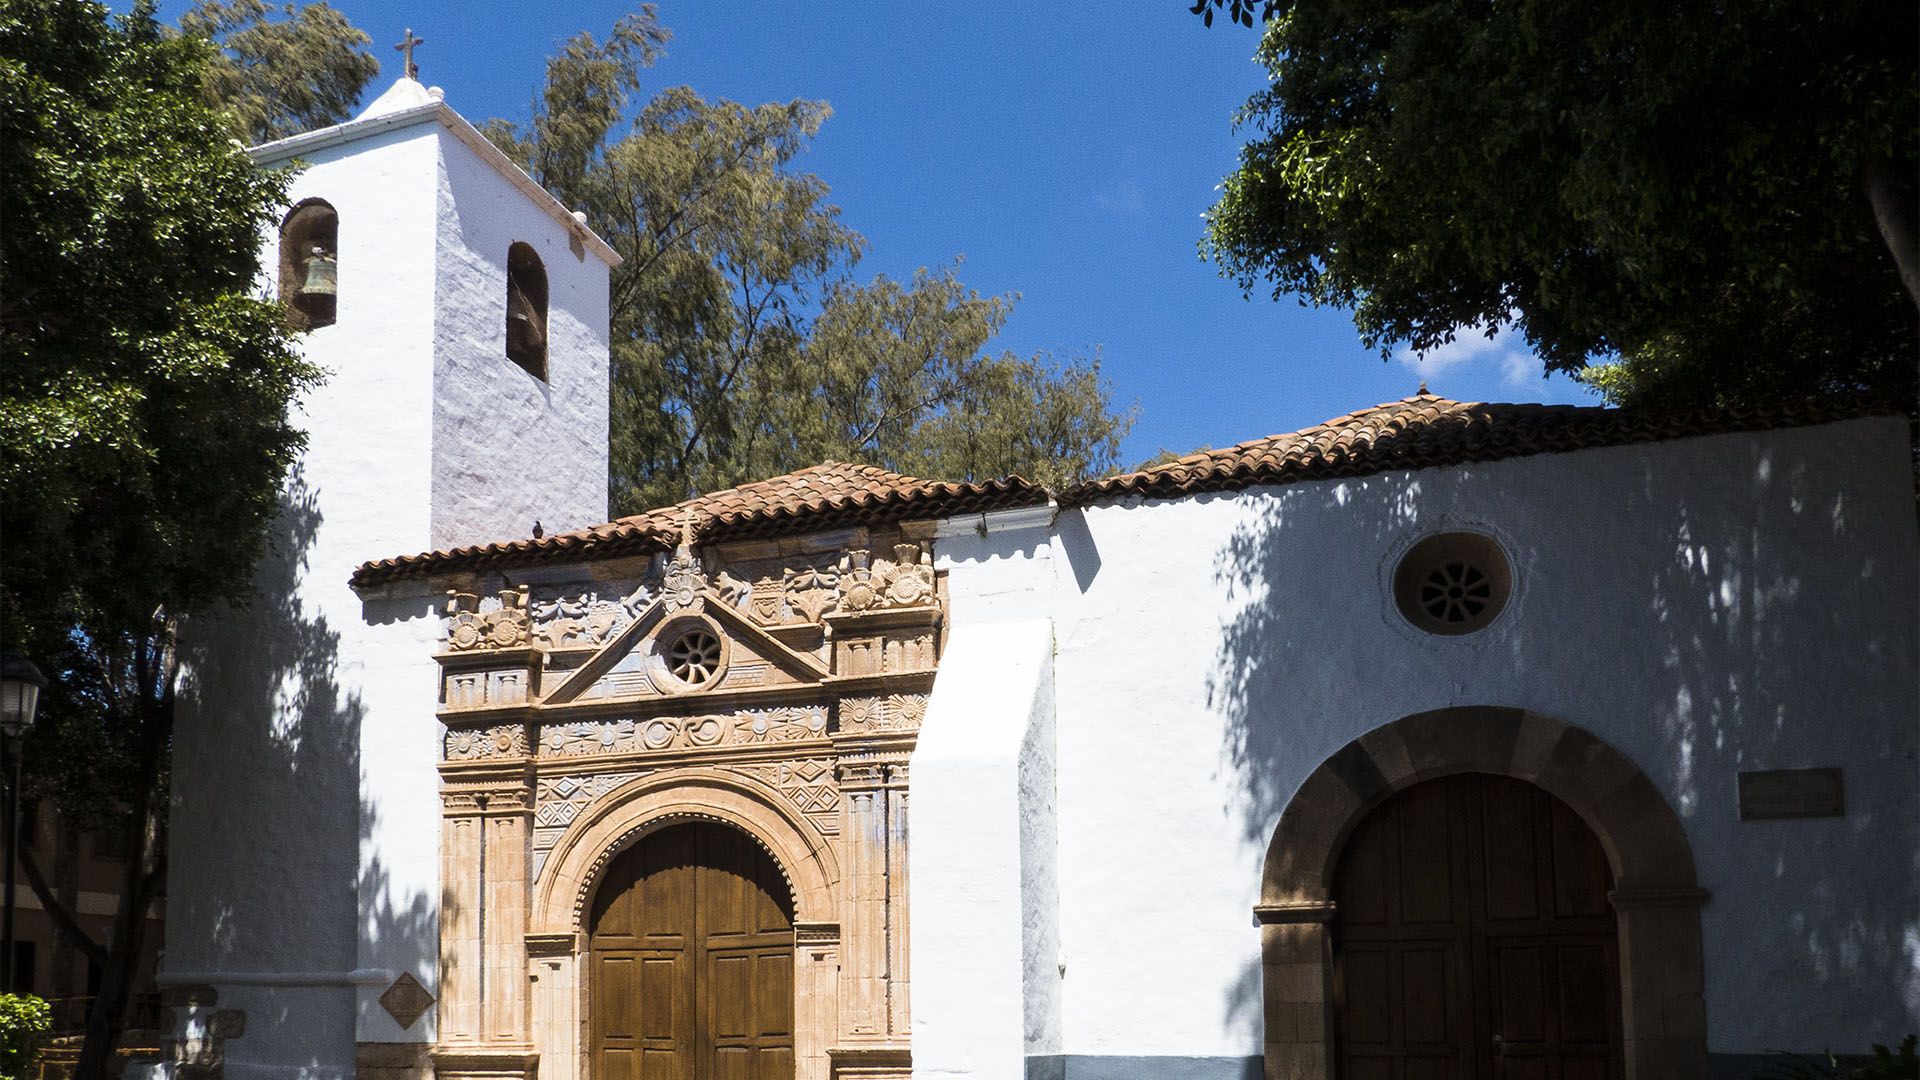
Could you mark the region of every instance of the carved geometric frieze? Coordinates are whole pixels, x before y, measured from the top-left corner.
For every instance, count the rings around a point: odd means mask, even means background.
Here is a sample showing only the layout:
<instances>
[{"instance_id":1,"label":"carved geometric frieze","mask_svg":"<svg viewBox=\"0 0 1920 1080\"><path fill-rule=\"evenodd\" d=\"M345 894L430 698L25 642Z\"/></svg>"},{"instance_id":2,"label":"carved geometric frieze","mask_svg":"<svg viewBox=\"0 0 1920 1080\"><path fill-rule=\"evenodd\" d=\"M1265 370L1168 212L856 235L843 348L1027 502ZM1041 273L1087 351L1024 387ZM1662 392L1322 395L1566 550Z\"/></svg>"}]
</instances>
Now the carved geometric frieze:
<instances>
[{"instance_id":1,"label":"carved geometric frieze","mask_svg":"<svg viewBox=\"0 0 1920 1080\"><path fill-rule=\"evenodd\" d=\"M839 835L840 802L833 761L824 759L807 758L792 761L760 764L746 764L731 766L732 771L751 777L780 792L824 836L831 837Z\"/></svg>"},{"instance_id":2,"label":"carved geometric frieze","mask_svg":"<svg viewBox=\"0 0 1920 1080\"><path fill-rule=\"evenodd\" d=\"M514 723L481 728L448 730L443 739L444 759L448 761L470 761L497 758L527 756L528 747L524 725Z\"/></svg>"},{"instance_id":3,"label":"carved geometric frieze","mask_svg":"<svg viewBox=\"0 0 1920 1080\"><path fill-rule=\"evenodd\" d=\"M847 697L840 700L838 708L838 730L844 734L917 731L924 719L928 698L926 694L895 694L882 697Z\"/></svg>"},{"instance_id":4,"label":"carved geometric frieze","mask_svg":"<svg viewBox=\"0 0 1920 1080\"><path fill-rule=\"evenodd\" d=\"M533 856L533 872L537 876L547 857L571 823L597 800L616 788L646 774L648 770L632 770L584 776L564 776L538 779L536 789L536 805L532 840Z\"/></svg>"},{"instance_id":5,"label":"carved geometric frieze","mask_svg":"<svg viewBox=\"0 0 1920 1080\"><path fill-rule=\"evenodd\" d=\"M678 751L822 738L827 732L828 714L825 704L777 708L741 709L727 714L620 719L547 724L540 728L539 749L543 758L615 754Z\"/></svg>"}]
</instances>

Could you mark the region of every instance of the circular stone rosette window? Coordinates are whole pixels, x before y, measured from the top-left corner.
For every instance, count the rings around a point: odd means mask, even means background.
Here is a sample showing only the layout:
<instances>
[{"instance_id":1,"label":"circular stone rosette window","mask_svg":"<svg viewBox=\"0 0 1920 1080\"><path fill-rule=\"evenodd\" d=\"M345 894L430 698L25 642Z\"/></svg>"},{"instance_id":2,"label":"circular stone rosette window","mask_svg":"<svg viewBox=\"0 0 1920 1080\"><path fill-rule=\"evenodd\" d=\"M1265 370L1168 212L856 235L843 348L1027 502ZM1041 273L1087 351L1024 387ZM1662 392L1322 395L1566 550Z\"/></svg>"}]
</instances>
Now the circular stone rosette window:
<instances>
[{"instance_id":1,"label":"circular stone rosette window","mask_svg":"<svg viewBox=\"0 0 1920 1080\"><path fill-rule=\"evenodd\" d=\"M674 620L663 626L657 635L649 666L657 684L668 691L709 689L718 685L725 673L730 651L729 641L719 628L702 617L692 616Z\"/></svg>"},{"instance_id":2,"label":"circular stone rosette window","mask_svg":"<svg viewBox=\"0 0 1920 1080\"><path fill-rule=\"evenodd\" d=\"M1401 559L1394 573L1393 592L1397 608L1412 625L1426 632L1443 635L1464 635L1491 625L1505 607L1513 585L1511 564L1499 544L1489 536L1468 532L1451 532L1432 535L1416 543Z\"/></svg>"}]
</instances>

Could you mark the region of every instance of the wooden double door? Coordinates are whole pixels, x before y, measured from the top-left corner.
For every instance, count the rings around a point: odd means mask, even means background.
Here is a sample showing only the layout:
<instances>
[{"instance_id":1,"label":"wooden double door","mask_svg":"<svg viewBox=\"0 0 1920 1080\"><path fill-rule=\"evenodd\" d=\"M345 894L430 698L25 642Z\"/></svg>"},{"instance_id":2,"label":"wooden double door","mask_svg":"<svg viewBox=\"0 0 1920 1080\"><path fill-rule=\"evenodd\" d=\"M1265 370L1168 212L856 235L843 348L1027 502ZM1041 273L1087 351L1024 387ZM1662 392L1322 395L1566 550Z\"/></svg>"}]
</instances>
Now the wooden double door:
<instances>
[{"instance_id":1,"label":"wooden double door","mask_svg":"<svg viewBox=\"0 0 1920 1080\"><path fill-rule=\"evenodd\" d=\"M1345 847L1335 882L1334 991L1339 1075L1347 1080L1616 1080L1623 1075L1616 926L1610 905L1611 871L1596 836L1570 808L1534 785L1503 777L1469 774L1414 785L1390 798L1364 820Z\"/></svg>"},{"instance_id":2,"label":"wooden double door","mask_svg":"<svg viewBox=\"0 0 1920 1080\"><path fill-rule=\"evenodd\" d=\"M591 1080L791 1080L794 1074L793 912L788 887L773 860L744 833L719 824L687 823L655 831L612 861L596 894L591 923L589 992Z\"/></svg>"}]
</instances>

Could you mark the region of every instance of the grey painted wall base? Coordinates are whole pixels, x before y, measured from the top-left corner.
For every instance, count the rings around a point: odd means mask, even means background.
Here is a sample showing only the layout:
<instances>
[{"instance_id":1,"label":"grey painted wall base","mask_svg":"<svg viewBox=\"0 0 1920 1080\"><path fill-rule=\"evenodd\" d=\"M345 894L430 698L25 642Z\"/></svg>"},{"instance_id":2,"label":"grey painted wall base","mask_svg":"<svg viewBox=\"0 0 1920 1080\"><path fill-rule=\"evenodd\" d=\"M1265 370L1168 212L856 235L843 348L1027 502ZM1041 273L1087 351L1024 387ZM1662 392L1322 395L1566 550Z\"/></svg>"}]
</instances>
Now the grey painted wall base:
<instances>
[{"instance_id":1,"label":"grey painted wall base","mask_svg":"<svg viewBox=\"0 0 1920 1080\"><path fill-rule=\"evenodd\" d=\"M1825 1052L1799 1054L1781 1053L1747 1054L1709 1053L1706 1080L1766 1080L1826 1075L1822 1070L1829 1068ZM1845 1069L1867 1065L1873 1060L1870 1056L1840 1053L1837 1057L1841 1076L1849 1075ZM1809 1064L1819 1065L1819 1070L1808 1069Z\"/></svg>"},{"instance_id":2,"label":"grey painted wall base","mask_svg":"<svg viewBox=\"0 0 1920 1080\"><path fill-rule=\"evenodd\" d=\"M1069 1055L1044 1055L1026 1057L1025 1080L1262 1080L1262 1057L1208 1057ZM1708 1055L1707 1080L1765 1080L1769 1077L1795 1075L1790 1069L1806 1059L1788 1054L1736 1054L1714 1053ZM1843 1065L1865 1064L1870 1059L1853 1055L1839 1055ZM1825 1065L1824 1055L1809 1055Z\"/></svg>"},{"instance_id":3,"label":"grey painted wall base","mask_svg":"<svg viewBox=\"0 0 1920 1080\"><path fill-rule=\"evenodd\" d=\"M1264 1060L1259 1056L1239 1057L1116 1056L1096 1055L1043 1055L1026 1057L1025 1080L1262 1080Z\"/></svg>"}]
</instances>

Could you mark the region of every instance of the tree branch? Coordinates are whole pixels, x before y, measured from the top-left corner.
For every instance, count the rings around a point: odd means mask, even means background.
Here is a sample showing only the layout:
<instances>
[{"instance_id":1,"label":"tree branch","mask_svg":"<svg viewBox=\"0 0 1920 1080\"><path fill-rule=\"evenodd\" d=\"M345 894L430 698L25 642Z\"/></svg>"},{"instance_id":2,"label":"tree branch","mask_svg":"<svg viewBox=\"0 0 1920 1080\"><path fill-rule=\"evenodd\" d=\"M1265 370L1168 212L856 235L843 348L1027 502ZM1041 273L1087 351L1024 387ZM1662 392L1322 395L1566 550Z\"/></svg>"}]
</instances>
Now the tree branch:
<instances>
[{"instance_id":1,"label":"tree branch","mask_svg":"<svg viewBox=\"0 0 1920 1080\"><path fill-rule=\"evenodd\" d=\"M107 949L80 927L74 915L60 902L44 876L31 849L22 844L17 853L21 868L41 906L62 933L68 936L88 959L104 965L107 958Z\"/></svg>"}]
</instances>

